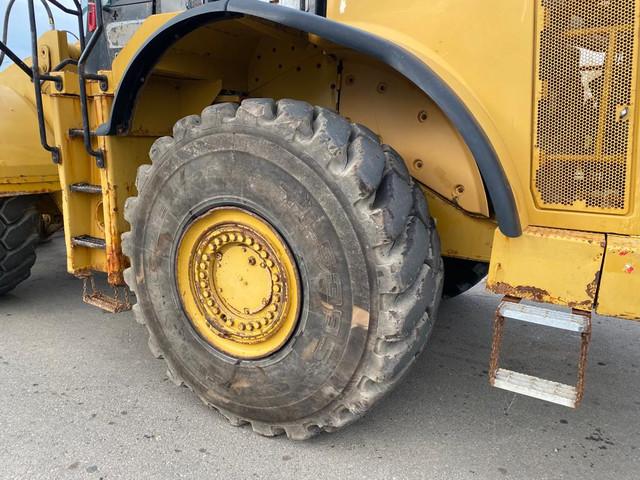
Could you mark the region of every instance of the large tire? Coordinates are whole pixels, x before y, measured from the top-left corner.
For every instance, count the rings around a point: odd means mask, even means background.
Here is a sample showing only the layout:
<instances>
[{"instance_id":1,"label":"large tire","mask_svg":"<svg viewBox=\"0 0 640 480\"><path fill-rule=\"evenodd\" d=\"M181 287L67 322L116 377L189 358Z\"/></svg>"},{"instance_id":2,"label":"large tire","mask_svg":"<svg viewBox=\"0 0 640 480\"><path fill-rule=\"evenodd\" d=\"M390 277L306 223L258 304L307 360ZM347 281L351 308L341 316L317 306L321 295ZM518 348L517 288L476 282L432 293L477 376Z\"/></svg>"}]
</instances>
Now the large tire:
<instances>
[{"instance_id":1,"label":"large tire","mask_svg":"<svg viewBox=\"0 0 640 480\"><path fill-rule=\"evenodd\" d=\"M445 299L454 298L466 292L478 284L487 276L489 269L489 264L475 261L444 257L445 276L443 294Z\"/></svg>"},{"instance_id":2,"label":"large tire","mask_svg":"<svg viewBox=\"0 0 640 480\"><path fill-rule=\"evenodd\" d=\"M201 115L184 118L175 125L172 136L159 139L149 152L153 163L139 168L137 183L139 196L128 200L124 212L132 231L123 236L123 249L132 262L124 277L137 296L136 317L148 327L151 352L167 361L169 378L192 389L206 404L217 409L235 425L250 423L255 431L268 437L285 433L292 439L306 439L322 431L334 431L360 418L398 383L424 348L433 326L442 292L443 269L438 236L422 193L415 187L402 159L369 131L329 111L297 101L254 99L238 104L220 104L206 108ZM304 301L296 332L284 347L266 359L246 361L227 357L204 342L192 328L176 295L175 252L181 231L195 214L231 202L255 212L272 223L290 246L300 271Z\"/></svg>"},{"instance_id":3,"label":"large tire","mask_svg":"<svg viewBox=\"0 0 640 480\"><path fill-rule=\"evenodd\" d=\"M36 208L33 199L27 196L18 196L6 198L0 198L0 295L3 295L14 289L17 285L28 278L36 258L35 250L39 239L39 214Z\"/></svg>"}]
</instances>

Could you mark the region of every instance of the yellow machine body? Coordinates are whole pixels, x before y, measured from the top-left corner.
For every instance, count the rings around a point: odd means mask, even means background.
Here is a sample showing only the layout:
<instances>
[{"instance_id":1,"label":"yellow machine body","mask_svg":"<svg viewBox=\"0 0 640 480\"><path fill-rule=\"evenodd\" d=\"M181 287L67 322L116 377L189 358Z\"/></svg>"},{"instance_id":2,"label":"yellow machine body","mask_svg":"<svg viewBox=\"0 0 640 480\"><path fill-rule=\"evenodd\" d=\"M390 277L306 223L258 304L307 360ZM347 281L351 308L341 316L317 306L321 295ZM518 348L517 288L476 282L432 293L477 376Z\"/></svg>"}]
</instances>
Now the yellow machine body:
<instances>
[{"instance_id":1,"label":"yellow machine body","mask_svg":"<svg viewBox=\"0 0 640 480\"><path fill-rule=\"evenodd\" d=\"M640 46L640 0L583 1L519 0L449 0L388 2L383 0L328 0L327 19L369 33L411 54L446 84L473 117L496 154L512 195L523 235L508 237L499 232L487 188L471 149L456 123L438 104L397 69L370 55L299 28L283 27L273 18L236 15L201 25L167 44L131 105L132 119L126 130L94 139L94 146L105 151L106 168L98 168L84 150L81 139L69 137L69 129L81 127L76 73L72 67L56 74L65 78L62 92L47 88L46 116L52 142L61 148L63 160L59 168L70 272L106 271L112 284L119 284L126 260L120 252L120 234L128 228L122 216L124 201L135 192L135 169L148 162L147 150L157 137L169 134L174 122L213 103L256 97L292 98L339 110L341 114L370 128L404 157L411 174L422 185L437 223L445 256L491 263L488 286L496 292L629 318L640 318L640 266L635 267L640 246L640 204L638 168L638 50ZM182 15L178 12L147 17L104 73L109 79L106 91L89 81L89 102L92 130L109 120L115 96L151 38ZM105 252L72 247L72 237L85 234L106 239ZM102 186L102 196L88 199L68 190L70 184L88 181ZM7 80L20 72L0 73L2 102L20 104ZM14 177L11 153L0 148L0 179ZM36 177L52 173L40 152L34 155ZM54 42L43 38L53 57L68 47L63 39ZM24 142L37 142L37 136L25 133ZM9 182L0 183L0 195L9 191ZM0 132L9 131L0 118ZM33 117L20 113L22 123ZM569 77L579 80L567 85Z\"/></svg>"}]
</instances>

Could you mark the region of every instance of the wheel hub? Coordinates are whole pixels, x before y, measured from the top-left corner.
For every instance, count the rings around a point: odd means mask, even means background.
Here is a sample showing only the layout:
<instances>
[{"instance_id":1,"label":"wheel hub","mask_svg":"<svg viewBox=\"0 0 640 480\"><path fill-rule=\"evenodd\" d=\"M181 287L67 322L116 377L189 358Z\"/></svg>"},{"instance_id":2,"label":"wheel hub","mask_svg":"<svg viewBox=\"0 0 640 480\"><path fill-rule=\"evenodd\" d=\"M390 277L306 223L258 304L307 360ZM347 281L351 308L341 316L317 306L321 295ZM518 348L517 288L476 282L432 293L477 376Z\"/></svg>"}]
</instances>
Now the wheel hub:
<instances>
[{"instance_id":1,"label":"wheel hub","mask_svg":"<svg viewBox=\"0 0 640 480\"><path fill-rule=\"evenodd\" d=\"M197 332L214 347L234 357L252 359L264 357L279 349L287 340L295 328L299 309L299 294L297 269L287 246L278 234L266 221L247 211L236 208L217 208L203 215L190 224L185 231L179 245L177 259L177 281L179 294L188 317Z\"/></svg>"}]
</instances>

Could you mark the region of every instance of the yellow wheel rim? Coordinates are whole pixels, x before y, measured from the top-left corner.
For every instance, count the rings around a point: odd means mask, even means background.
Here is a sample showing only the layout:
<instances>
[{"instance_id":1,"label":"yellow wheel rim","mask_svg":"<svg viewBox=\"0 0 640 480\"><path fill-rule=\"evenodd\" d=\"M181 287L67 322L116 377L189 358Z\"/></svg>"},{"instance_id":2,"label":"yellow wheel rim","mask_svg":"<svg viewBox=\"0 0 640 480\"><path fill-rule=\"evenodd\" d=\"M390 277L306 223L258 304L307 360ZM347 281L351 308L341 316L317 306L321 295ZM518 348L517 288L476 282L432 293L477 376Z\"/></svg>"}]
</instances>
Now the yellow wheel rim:
<instances>
[{"instance_id":1,"label":"yellow wheel rim","mask_svg":"<svg viewBox=\"0 0 640 480\"><path fill-rule=\"evenodd\" d=\"M266 357L281 348L290 337L296 326L300 306L298 272L290 251L280 236L266 221L247 211L232 206L212 210L193 221L183 234L177 251L177 287L184 309L191 323L200 336L213 347L233 357L245 359L256 359Z\"/></svg>"}]
</instances>

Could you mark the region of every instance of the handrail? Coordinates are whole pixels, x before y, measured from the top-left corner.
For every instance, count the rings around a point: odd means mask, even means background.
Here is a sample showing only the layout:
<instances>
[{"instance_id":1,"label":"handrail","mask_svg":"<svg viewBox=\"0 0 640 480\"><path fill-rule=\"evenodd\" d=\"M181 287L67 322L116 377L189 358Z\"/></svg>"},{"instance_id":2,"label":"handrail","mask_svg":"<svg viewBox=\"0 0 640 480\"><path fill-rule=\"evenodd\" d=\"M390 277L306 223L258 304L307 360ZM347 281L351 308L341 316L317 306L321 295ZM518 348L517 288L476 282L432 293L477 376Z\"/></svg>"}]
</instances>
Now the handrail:
<instances>
[{"instance_id":1,"label":"handrail","mask_svg":"<svg viewBox=\"0 0 640 480\"><path fill-rule=\"evenodd\" d=\"M37 28L35 16L34 0L28 0L28 7L32 54L32 71L31 78L34 85L36 108L37 111L41 145L47 151L51 153L53 162L59 164L61 160L59 148L49 145L47 137L44 115L42 95L42 81L54 81L58 90L62 90L62 82L61 78L54 76L41 74L39 68L39 58L37 40Z\"/></svg>"},{"instance_id":2,"label":"handrail","mask_svg":"<svg viewBox=\"0 0 640 480\"><path fill-rule=\"evenodd\" d=\"M98 168L104 168L105 164L104 152L99 149L94 151L92 143L87 101L86 84L86 79L101 81L101 90L107 90L107 77L93 74L87 74L85 71L85 63L92 52L103 30L102 4L102 0L95 0L97 14L97 26L85 48L84 48L78 61L78 69L81 107L83 130L83 137L85 149L90 156L95 157Z\"/></svg>"},{"instance_id":3,"label":"handrail","mask_svg":"<svg viewBox=\"0 0 640 480\"><path fill-rule=\"evenodd\" d=\"M104 167L104 155L100 150L94 151L91 144L91 135L88 114L86 87L85 83L86 79L101 81L101 87L106 90L106 77L85 73L84 63L95 46L103 27L102 15L98 15L98 29L94 32L88 46L86 43L82 7L79 0L72 0L76 8L70 8L62 4L57 0L41 0L48 10L45 3L50 3L64 13L76 16L78 20L78 38L80 43L81 55L78 61L70 59L64 60L52 70L57 71L70 64L77 64L80 84L80 96L82 115L84 144L87 151L90 155L97 158L97 162L100 167ZM34 0L27 0L31 41L32 63L31 68L24 62L4 43L0 40L0 50L10 58L33 82L41 145L46 151L50 152L54 163L59 164L61 161L59 148L48 144L44 114L42 94L42 82L53 81L58 91L63 90L62 77L40 73L37 41L38 37L35 13ZM102 12L102 0L96 0L98 12Z\"/></svg>"}]
</instances>

